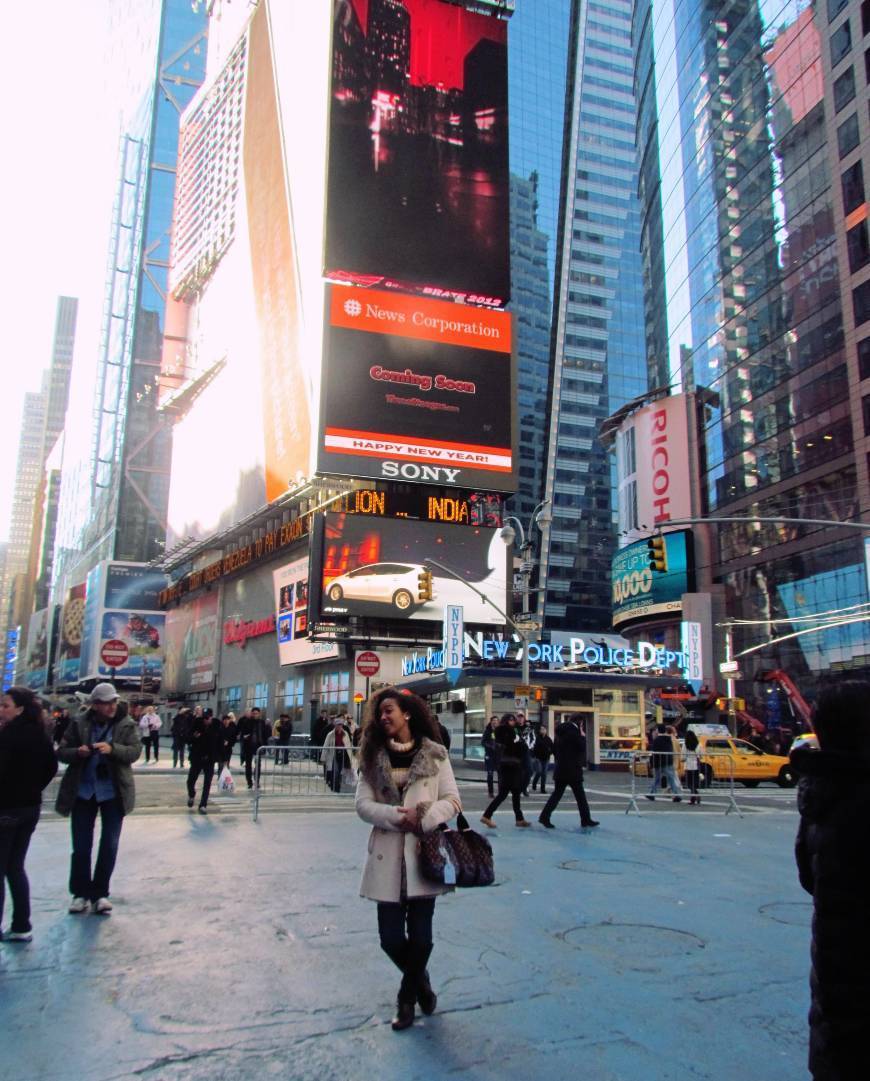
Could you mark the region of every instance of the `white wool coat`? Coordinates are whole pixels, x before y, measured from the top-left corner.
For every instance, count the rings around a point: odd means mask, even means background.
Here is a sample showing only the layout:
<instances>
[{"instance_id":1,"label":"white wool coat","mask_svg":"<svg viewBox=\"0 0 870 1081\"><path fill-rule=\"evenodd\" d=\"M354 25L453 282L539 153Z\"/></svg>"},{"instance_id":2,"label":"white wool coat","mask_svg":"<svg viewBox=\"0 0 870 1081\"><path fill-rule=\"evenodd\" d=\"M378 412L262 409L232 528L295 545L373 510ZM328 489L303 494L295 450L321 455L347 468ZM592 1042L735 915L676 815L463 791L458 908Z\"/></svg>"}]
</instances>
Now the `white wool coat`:
<instances>
[{"instance_id":1,"label":"white wool coat","mask_svg":"<svg viewBox=\"0 0 870 1081\"><path fill-rule=\"evenodd\" d=\"M401 798L392 778L388 754L382 749L370 775L360 774L356 792L356 810L360 817L373 825L368 844L368 855L361 882L360 895L374 901L395 902L401 901L402 869L403 856L406 869L406 895L409 899L439 895L452 889L429 882L422 877L419 870L417 835L400 829L402 818L397 809L399 805L420 808L422 832L429 833L461 811L459 793L446 748L424 737L411 765L404 794Z\"/></svg>"}]
</instances>

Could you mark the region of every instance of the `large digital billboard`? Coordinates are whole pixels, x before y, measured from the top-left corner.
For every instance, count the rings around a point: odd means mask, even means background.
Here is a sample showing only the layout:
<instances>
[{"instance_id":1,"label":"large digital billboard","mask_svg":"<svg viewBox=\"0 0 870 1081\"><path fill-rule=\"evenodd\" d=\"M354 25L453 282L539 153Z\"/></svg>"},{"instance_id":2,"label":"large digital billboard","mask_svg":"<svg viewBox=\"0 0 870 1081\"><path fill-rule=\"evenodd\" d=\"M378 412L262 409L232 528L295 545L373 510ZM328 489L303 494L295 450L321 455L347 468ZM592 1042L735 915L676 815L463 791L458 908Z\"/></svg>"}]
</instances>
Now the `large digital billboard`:
<instances>
[{"instance_id":1,"label":"large digital billboard","mask_svg":"<svg viewBox=\"0 0 870 1081\"><path fill-rule=\"evenodd\" d=\"M35 612L30 616L23 670L23 683L30 689L38 691L46 687L48 682L51 626L50 609L46 608Z\"/></svg>"},{"instance_id":2,"label":"large digital billboard","mask_svg":"<svg viewBox=\"0 0 870 1081\"><path fill-rule=\"evenodd\" d=\"M321 414L322 428L318 456L318 471L442 485L508 491L515 490L512 388L511 314L482 310L419 297L333 285L328 287Z\"/></svg>"},{"instance_id":3,"label":"large digital billboard","mask_svg":"<svg viewBox=\"0 0 870 1081\"><path fill-rule=\"evenodd\" d=\"M681 594L694 591L694 550L691 530L664 533L662 537L665 543L666 566L662 569L655 569L650 564L650 550L647 541L640 541L619 550L612 560L612 619L614 626L633 620L654 616L671 615L678 619L682 611Z\"/></svg>"},{"instance_id":4,"label":"large digital billboard","mask_svg":"<svg viewBox=\"0 0 870 1081\"><path fill-rule=\"evenodd\" d=\"M54 679L55 685L77 684L79 680L83 636L84 632L86 587L83 583L70 589L62 609L58 649L54 669Z\"/></svg>"},{"instance_id":5,"label":"large digital billboard","mask_svg":"<svg viewBox=\"0 0 870 1081\"><path fill-rule=\"evenodd\" d=\"M334 5L332 76L329 128L325 270L328 277L419 292L501 307L509 300L509 243L507 102L507 22L494 16L472 12L443 0L339 0Z\"/></svg>"},{"instance_id":6,"label":"large digital billboard","mask_svg":"<svg viewBox=\"0 0 870 1081\"><path fill-rule=\"evenodd\" d=\"M212 690L215 685L216 660L220 642L219 625L219 591L208 591L179 607L167 610L165 628L165 661L162 688L169 693L184 694Z\"/></svg>"},{"instance_id":7,"label":"large digital billboard","mask_svg":"<svg viewBox=\"0 0 870 1081\"><path fill-rule=\"evenodd\" d=\"M313 538L322 562L318 568L319 588L311 591L312 620L341 623L354 616L382 619L442 621L447 604L463 605L465 624L503 624L507 601L507 549L497 530L405 520L374 519L327 512ZM482 600L480 592L493 603Z\"/></svg>"},{"instance_id":8,"label":"large digital billboard","mask_svg":"<svg viewBox=\"0 0 870 1081\"><path fill-rule=\"evenodd\" d=\"M308 637L309 593L309 561L307 555L273 571L273 577L277 615L276 626L280 665L287 665L304 663L339 656L339 649L336 643L311 641Z\"/></svg>"}]
</instances>

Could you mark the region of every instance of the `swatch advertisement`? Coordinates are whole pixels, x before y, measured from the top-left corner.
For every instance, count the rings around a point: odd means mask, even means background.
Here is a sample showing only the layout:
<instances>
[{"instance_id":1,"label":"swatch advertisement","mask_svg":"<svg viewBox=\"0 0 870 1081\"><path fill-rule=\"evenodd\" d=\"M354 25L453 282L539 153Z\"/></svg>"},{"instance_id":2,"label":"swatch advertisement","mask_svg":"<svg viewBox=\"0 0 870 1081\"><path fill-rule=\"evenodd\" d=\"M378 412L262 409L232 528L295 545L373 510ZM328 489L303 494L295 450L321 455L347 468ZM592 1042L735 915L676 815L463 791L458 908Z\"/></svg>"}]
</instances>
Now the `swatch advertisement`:
<instances>
[{"instance_id":1,"label":"swatch advertisement","mask_svg":"<svg viewBox=\"0 0 870 1081\"><path fill-rule=\"evenodd\" d=\"M327 512L314 538L315 551L322 534L320 587L310 600L313 620L340 623L355 615L381 619L443 621L447 605L462 605L465 624L504 624L507 601L507 549L497 530L399 519L393 520L362 518L352 515Z\"/></svg>"},{"instance_id":2,"label":"swatch advertisement","mask_svg":"<svg viewBox=\"0 0 870 1081\"><path fill-rule=\"evenodd\" d=\"M280 664L287 665L304 663L339 656L339 647L335 643L311 641L308 637L309 578L309 561L307 556L277 569L273 572L277 618L276 625Z\"/></svg>"},{"instance_id":3,"label":"swatch advertisement","mask_svg":"<svg viewBox=\"0 0 870 1081\"><path fill-rule=\"evenodd\" d=\"M471 12L442 0L348 0L334 4L332 91L330 104L325 272L328 277L500 307L508 303L510 287L508 217L507 22L492 15Z\"/></svg>"}]
</instances>

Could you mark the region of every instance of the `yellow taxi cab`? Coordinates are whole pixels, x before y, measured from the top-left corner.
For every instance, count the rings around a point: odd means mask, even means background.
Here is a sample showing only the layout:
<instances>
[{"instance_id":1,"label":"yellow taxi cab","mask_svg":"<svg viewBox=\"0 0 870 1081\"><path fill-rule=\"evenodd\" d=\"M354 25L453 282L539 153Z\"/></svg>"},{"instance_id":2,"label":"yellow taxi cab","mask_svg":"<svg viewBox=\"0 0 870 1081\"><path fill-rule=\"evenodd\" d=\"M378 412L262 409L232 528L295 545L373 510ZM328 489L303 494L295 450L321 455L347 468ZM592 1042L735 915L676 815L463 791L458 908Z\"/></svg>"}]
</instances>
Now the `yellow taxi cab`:
<instances>
[{"instance_id":1,"label":"yellow taxi cab","mask_svg":"<svg viewBox=\"0 0 870 1081\"><path fill-rule=\"evenodd\" d=\"M726 725L712 724L697 724L688 726L698 735L702 782L707 787L714 781L728 781L733 768L733 779L747 787L755 787L762 781L773 781L782 787L792 787L796 784L797 776L787 756L768 754L747 741L731 735ZM678 775L683 776L685 749L684 743L681 739L676 746L675 765ZM637 776L649 776L649 757L645 756L635 761L634 771Z\"/></svg>"}]
</instances>

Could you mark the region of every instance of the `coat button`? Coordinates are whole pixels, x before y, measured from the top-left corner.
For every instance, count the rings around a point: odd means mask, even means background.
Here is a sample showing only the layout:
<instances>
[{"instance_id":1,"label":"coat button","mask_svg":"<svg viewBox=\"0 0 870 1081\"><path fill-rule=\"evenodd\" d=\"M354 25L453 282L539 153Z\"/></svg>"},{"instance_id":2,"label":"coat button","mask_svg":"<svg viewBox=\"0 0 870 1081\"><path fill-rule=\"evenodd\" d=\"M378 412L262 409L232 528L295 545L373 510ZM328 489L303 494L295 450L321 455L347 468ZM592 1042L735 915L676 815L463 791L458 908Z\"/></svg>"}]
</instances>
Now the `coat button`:
<instances>
[{"instance_id":1,"label":"coat button","mask_svg":"<svg viewBox=\"0 0 870 1081\"><path fill-rule=\"evenodd\" d=\"M378 860L382 860L383 859L383 855L379 853L378 855L377 853L377 858Z\"/></svg>"}]
</instances>

